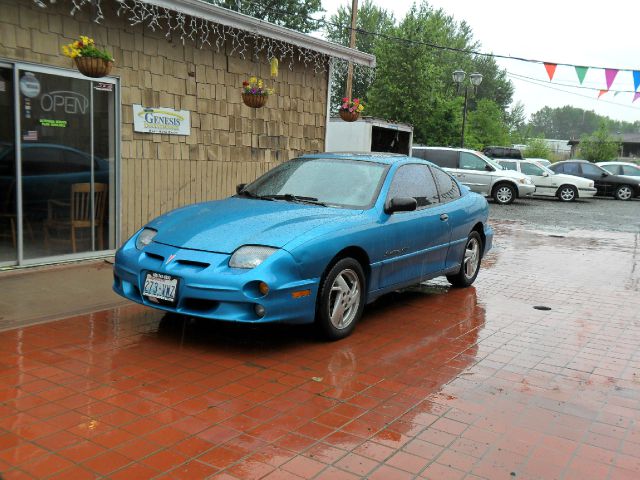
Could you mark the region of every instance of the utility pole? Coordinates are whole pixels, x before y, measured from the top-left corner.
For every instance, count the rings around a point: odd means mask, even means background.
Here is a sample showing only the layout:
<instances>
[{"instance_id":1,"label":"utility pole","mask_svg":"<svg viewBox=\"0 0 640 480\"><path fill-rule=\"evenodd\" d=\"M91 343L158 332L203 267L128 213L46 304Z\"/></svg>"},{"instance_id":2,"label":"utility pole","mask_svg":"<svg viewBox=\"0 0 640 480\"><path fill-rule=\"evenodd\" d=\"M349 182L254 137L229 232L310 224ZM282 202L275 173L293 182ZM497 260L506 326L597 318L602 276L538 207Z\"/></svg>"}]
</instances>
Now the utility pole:
<instances>
[{"instance_id":1,"label":"utility pole","mask_svg":"<svg viewBox=\"0 0 640 480\"><path fill-rule=\"evenodd\" d=\"M357 0L352 0L351 23L350 39L349 48L355 48L356 32L356 24L358 3ZM353 65L350 61L348 65L347 82L345 96L351 100L352 94L353 68Z\"/></svg>"}]
</instances>

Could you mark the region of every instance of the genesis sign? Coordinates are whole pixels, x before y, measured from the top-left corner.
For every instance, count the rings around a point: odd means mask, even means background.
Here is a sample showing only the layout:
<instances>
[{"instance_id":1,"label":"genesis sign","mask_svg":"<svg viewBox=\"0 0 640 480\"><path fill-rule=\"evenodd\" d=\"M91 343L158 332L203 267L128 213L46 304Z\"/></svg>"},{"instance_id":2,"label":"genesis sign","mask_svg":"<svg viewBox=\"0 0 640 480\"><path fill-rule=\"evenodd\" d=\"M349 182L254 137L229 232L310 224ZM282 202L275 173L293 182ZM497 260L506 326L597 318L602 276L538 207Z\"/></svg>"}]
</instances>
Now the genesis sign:
<instances>
[{"instance_id":1,"label":"genesis sign","mask_svg":"<svg viewBox=\"0 0 640 480\"><path fill-rule=\"evenodd\" d=\"M168 134L179 135L190 135L190 112L185 110L175 110L168 108L150 108L133 104L134 124L134 131L138 132Z\"/></svg>"}]
</instances>

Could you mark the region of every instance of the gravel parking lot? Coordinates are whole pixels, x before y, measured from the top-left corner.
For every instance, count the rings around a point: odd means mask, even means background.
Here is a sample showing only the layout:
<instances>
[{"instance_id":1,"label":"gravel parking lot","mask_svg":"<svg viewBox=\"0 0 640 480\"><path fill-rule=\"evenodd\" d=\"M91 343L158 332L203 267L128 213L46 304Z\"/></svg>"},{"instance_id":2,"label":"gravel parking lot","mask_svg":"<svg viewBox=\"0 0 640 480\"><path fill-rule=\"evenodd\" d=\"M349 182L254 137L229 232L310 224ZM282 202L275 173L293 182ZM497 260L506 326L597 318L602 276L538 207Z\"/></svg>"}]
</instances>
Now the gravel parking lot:
<instances>
[{"instance_id":1,"label":"gravel parking lot","mask_svg":"<svg viewBox=\"0 0 640 480\"><path fill-rule=\"evenodd\" d=\"M490 200L490 220L497 221L515 221L560 232L566 232L572 230L598 230L635 233L640 231L640 198L627 201L618 201L611 198L597 197L589 200L579 200L569 203L561 202L554 198L519 199L510 205L502 206L497 204Z\"/></svg>"}]
</instances>

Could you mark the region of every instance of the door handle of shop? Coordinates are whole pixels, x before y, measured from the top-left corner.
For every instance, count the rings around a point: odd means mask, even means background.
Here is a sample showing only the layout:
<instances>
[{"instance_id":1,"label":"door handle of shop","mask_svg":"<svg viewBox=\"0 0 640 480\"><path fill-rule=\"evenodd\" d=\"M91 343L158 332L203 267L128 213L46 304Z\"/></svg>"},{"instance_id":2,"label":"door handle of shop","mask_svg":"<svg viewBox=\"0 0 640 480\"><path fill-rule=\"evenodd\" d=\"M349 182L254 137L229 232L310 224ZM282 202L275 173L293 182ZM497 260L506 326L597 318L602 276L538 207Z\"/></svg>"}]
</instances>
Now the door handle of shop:
<instances>
[{"instance_id":1,"label":"door handle of shop","mask_svg":"<svg viewBox=\"0 0 640 480\"><path fill-rule=\"evenodd\" d=\"M443 221L447 221L449 217L448 216L448 215L443 213L443 214L440 215L440 220Z\"/></svg>"}]
</instances>

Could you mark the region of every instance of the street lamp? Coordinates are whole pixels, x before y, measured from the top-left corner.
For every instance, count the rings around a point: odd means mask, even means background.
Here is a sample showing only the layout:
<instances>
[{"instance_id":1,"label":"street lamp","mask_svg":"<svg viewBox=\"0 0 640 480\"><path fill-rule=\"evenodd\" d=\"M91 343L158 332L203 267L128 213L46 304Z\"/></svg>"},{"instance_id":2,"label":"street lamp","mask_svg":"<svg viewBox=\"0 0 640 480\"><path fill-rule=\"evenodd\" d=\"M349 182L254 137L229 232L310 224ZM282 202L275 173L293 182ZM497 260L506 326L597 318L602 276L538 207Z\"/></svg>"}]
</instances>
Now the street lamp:
<instances>
[{"instance_id":1,"label":"street lamp","mask_svg":"<svg viewBox=\"0 0 640 480\"><path fill-rule=\"evenodd\" d=\"M464 148L464 138L466 121L467 111L467 104L469 85L464 85L464 99L463 120L461 136L461 148ZM457 85L458 93L463 85L467 73L461 70L455 70L452 75L453 81ZM477 92L477 88L481 83L483 78L482 74L476 72L469 75L469 82L473 88L474 94Z\"/></svg>"}]
</instances>

